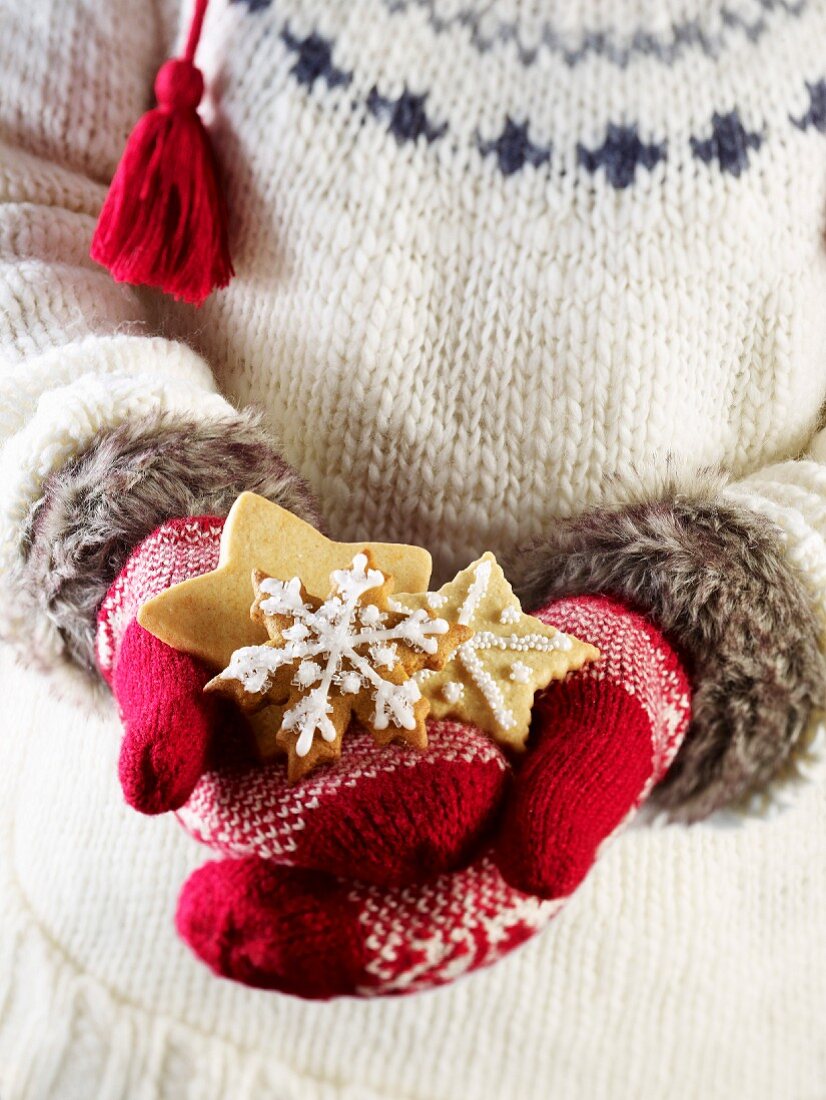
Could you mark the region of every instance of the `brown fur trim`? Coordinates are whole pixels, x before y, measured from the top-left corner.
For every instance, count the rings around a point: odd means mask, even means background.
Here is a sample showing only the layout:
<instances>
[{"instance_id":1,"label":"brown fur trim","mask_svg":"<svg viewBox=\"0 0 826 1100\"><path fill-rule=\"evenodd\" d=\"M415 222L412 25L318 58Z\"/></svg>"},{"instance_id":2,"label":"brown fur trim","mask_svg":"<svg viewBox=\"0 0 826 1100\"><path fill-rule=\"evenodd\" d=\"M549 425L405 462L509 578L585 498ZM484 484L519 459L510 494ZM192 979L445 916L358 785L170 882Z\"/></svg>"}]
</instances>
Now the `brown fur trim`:
<instances>
[{"instance_id":1,"label":"brown fur trim","mask_svg":"<svg viewBox=\"0 0 826 1100\"><path fill-rule=\"evenodd\" d=\"M656 500L558 521L546 539L512 558L508 574L526 606L535 607L560 596L590 593L609 593L650 616L681 654L694 686L692 720L688 734L667 775L652 794L652 805L674 820L695 821L726 805L739 804L771 783L793 777L795 757L804 757L815 719L826 705L826 663L819 647L819 627L803 578L784 552L780 531L766 517L719 497L720 479L708 476L689 497L672 490Z\"/></svg>"},{"instance_id":2,"label":"brown fur trim","mask_svg":"<svg viewBox=\"0 0 826 1100\"><path fill-rule=\"evenodd\" d=\"M132 548L166 519L195 514L225 515L240 492L252 489L318 526L319 510L304 480L282 459L257 415L247 412L228 419L203 424L178 420L172 423L153 416L126 423L108 432L46 479L41 495L31 508L24 531L22 577L23 595L50 618L63 639L68 656L88 671L94 671L94 639L97 609Z\"/></svg>"}]
</instances>

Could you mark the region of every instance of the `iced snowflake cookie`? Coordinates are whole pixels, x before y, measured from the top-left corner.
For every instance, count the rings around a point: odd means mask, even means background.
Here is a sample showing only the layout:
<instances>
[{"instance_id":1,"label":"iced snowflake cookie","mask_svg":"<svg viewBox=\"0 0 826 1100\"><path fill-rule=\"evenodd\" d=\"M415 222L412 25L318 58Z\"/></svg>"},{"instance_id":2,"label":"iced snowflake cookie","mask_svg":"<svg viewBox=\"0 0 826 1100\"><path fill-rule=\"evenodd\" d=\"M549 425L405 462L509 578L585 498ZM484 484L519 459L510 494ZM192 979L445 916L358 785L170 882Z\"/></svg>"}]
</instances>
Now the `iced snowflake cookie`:
<instances>
[{"instance_id":1,"label":"iced snowflake cookie","mask_svg":"<svg viewBox=\"0 0 826 1100\"><path fill-rule=\"evenodd\" d=\"M339 758L343 733L354 715L381 745L400 740L421 749L427 746L425 720L430 708L413 674L423 669L441 669L458 645L471 637L470 627L453 624L427 608L390 610L387 604L394 580L376 566L369 549L357 554L348 567L330 573L331 593L324 602L310 595L297 576L285 582L256 571L253 575L254 600L250 617L264 626L270 641L234 651L226 668L208 683L204 690L227 695L250 713L273 704L281 704L276 746L288 755L288 779L295 782L319 764Z\"/></svg>"},{"instance_id":2,"label":"iced snowflake cookie","mask_svg":"<svg viewBox=\"0 0 826 1100\"><path fill-rule=\"evenodd\" d=\"M515 749L523 749L528 736L534 693L600 656L597 649L525 613L492 553L486 553L437 592L397 595L390 606L437 613L473 631L470 637L455 649L449 662L440 670L422 670L416 676L434 718L454 717L482 728L500 743Z\"/></svg>"}]
</instances>

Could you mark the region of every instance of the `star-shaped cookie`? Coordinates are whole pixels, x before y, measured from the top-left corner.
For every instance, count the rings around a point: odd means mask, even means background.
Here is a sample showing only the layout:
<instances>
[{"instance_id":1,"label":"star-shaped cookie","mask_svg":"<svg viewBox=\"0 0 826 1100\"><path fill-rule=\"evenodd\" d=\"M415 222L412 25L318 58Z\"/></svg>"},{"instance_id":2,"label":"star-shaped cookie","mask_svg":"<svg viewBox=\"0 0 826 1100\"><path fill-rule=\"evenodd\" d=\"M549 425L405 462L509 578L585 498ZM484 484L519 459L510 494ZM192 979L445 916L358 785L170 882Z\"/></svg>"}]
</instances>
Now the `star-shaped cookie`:
<instances>
[{"instance_id":1,"label":"star-shaped cookie","mask_svg":"<svg viewBox=\"0 0 826 1100\"><path fill-rule=\"evenodd\" d=\"M284 581L257 571L253 574L254 599L250 616L264 626L270 641L234 651L226 668L207 684L205 690L228 696L250 713L273 703L282 704L276 745L288 755L288 780L297 780L319 764L339 757L342 737L352 715L358 718L380 745L401 740L421 749L427 746L425 719L430 707L412 674L421 669L440 669L459 644L471 638L470 628L452 624L426 609L390 611L387 604L394 580L377 567L369 549L356 554L348 568L331 571L332 592L324 602L310 595L299 577Z\"/></svg>"},{"instance_id":2,"label":"star-shaped cookie","mask_svg":"<svg viewBox=\"0 0 826 1100\"><path fill-rule=\"evenodd\" d=\"M290 512L254 493L245 492L238 497L227 517L221 538L218 568L171 587L144 604L137 613L140 625L170 646L196 656L214 670L225 667L236 649L266 641L267 633L260 621L250 619L250 577L254 568L283 580L299 575L310 593L319 597L327 593L331 570L346 567L363 544L335 543ZM413 591L426 590L431 571L431 558L426 550L411 545L372 543L372 548L378 567L395 576L398 587Z\"/></svg>"},{"instance_id":3,"label":"star-shaped cookie","mask_svg":"<svg viewBox=\"0 0 826 1100\"><path fill-rule=\"evenodd\" d=\"M473 635L456 649L450 661L439 671L422 671L417 676L424 696L430 701L432 716L439 718L451 716L484 729L498 742L518 751L524 748L529 731L534 693L599 656L599 650L524 613L493 554L488 552L436 592L397 595L390 606L428 610L472 629Z\"/></svg>"}]
</instances>

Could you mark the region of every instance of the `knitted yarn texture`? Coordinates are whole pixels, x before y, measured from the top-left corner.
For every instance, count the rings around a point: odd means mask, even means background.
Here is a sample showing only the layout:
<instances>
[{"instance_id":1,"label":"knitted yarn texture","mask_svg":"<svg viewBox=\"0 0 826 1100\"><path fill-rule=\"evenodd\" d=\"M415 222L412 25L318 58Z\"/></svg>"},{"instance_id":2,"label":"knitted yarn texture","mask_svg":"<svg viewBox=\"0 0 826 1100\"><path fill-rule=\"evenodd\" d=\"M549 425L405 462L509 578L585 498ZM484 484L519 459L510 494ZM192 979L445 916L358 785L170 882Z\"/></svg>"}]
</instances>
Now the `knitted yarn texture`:
<instances>
[{"instance_id":1,"label":"knitted yarn texture","mask_svg":"<svg viewBox=\"0 0 826 1100\"><path fill-rule=\"evenodd\" d=\"M222 720L214 697L202 694L208 671L192 658L169 648L141 628L134 617L139 604L168 584L215 567L222 521L207 516L170 521L145 540L132 554L101 607L97 639L101 670L112 686L125 727L120 756L120 780L128 802L146 813L178 808L181 822L194 837L232 859L202 868L186 883L178 909L178 929L197 954L222 976L311 998L412 992L452 981L463 973L495 962L541 928L588 872L601 845L625 823L666 772L685 734L691 709L688 685L680 661L653 625L602 596L558 601L538 614L567 633L595 639L600 659L539 695L530 749L505 790L506 761L482 731L454 722L429 723L429 752L384 751L351 729L340 763L291 788L281 763L262 767L245 749L237 715Z\"/></svg>"},{"instance_id":2,"label":"knitted yarn texture","mask_svg":"<svg viewBox=\"0 0 826 1100\"><path fill-rule=\"evenodd\" d=\"M326 769L293 789L288 783L282 760L265 768L255 756L241 714L202 691L212 673L189 655L170 648L143 629L134 618L139 605L168 586L216 567L223 520L208 516L169 521L137 546L106 596L99 615L97 649L102 674L111 685L124 727L118 768L125 800L145 814L181 808L182 823L198 838L236 856L251 852L283 864L350 876L379 885L402 885L457 866L474 854L504 791L505 760L481 731L456 723L437 723L431 728L432 753L388 752L356 733L341 768Z\"/></svg>"},{"instance_id":3,"label":"knitted yarn texture","mask_svg":"<svg viewBox=\"0 0 826 1100\"><path fill-rule=\"evenodd\" d=\"M81 1L10 0L0 11L1 130L0 606L3 633L56 664L64 643L47 618L20 615L15 578L24 523L45 479L107 430L151 411L170 421L229 421L235 406L257 402L284 438L286 455L314 485L336 538L401 538L426 544L437 556L437 582L489 547L499 554L545 534L555 518L655 494L669 452L686 494L700 465L722 466L739 501L775 520L826 624L826 436L822 434L826 195L826 13L814 2L672 0L564 3L553 0L356 0L346 7L317 0L215 0L198 58L213 92L205 111L227 181L237 279L197 315L117 285L87 258L92 229L127 133L148 104L153 76L182 24L178 2L96 4L94 31ZM816 1093L821 1078L805 1025L766 1029L777 1007L793 1025L817 1011L809 916L823 909L800 892L818 863L817 830L781 822L777 848L748 830L731 838L699 830L642 832L604 864L605 936L593 911L520 961L390 1015L304 1016L274 997L267 1012L223 983L200 984L162 935L170 916L145 886L186 863L185 849L114 812L109 722L80 722L43 696L11 711L25 733L6 752L30 752L29 768L4 771L21 802L10 834L30 911L14 891L12 1002L20 1025L3 1048L15 1052L41 1025L28 1014L32 975L49 975L50 1036L13 1074L44 1095L63 1064L74 1066L82 1095L108 1100L113 1078L170 1087L167 1062L211 1094L306 1087L262 1066L274 1048L286 1059L319 1027L348 1040L295 1058L320 1078L424 1096L472 1081L484 1093L505 1065L526 1096L543 1093L569 1050L587 1095L610 1096L619 1063L638 1094L653 1095L651 1003L661 1004L669 1025L660 1066L706 1095ZM530 1044L507 1049L495 1024L456 1034L468 997L483 987ZM769 955L755 988L740 959L765 944L766 929L783 939L782 963ZM76 836L87 836L95 891L78 887ZM128 902L125 922L112 921L97 897L103 889ZM594 1019L613 1040L616 1063L591 1046ZM368 1033L388 1072L366 1059L348 1076ZM154 1012L162 1003L170 1017L197 1020L185 1039ZM616 999L579 1000L606 973ZM758 865L769 896L742 884L742 868ZM413 1057L425 1035L435 1043L434 1069ZM70 1042L69 1020L82 1021L83 1042ZM727 948L721 961L707 954L712 937ZM806 801L806 822L817 824L817 799ZM723 976L711 988L700 960ZM220 1029L223 1046L200 1038Z\"/></svg>"},{"instance_id":4,"label":"knitted yarn texture","mask_svg":"<svg viewBox=\"0 0 826 1100\"><path fill-rule=\"evenodd\" d=\"M261 801L262 786L272 784L254 773L206 776L180 816L196 837L234 858L202 867L187 881L178 904L177 927L196 954L219 974L252 985L323 999L348 993L364 996L410 993L449 983L462 975L498 961L546 925L589 870L599 849L626 823L666 771L683 738L690 714L687 682L675 654L652 626L603 597L557 601L539 614L568 632L595 638L604 656L542 694L527 760L516 766L492 853L481 848L467 867L417 883L385 888L364 882L361 858L339 879L301 868L302 839L292 832L318 797L300 788L277 815ZM449 764L459 743L468 763L458 772L470 804L484 786L483 754L474 745L472 728L435 722L431 753L438 764L443 752ZM357 790L365 780L364 767L351 748L343 761ZM439 812L424 785L418 799L403 815Z\"/></svg>"},{"instance_id":5,"label":"knitted yarn texture","mask_svg":"<svg viewBox=\"0 0 826 1100\"><path fill-rule=\"evenodd\" d=\"M500 557L546 531L556 518L656 493L667 455L685 493L699 467L720 466L753 508L768 509L788 536L787 549L808 575L824 622L826 480L821 463L808 455L826 392L819 350L826 345L826 257L821 238L826 205L823 13L818 5L740 0L724 12L706 3L650 5L623 0L606 16L602 4L498 0L494 5L442 0L361 0L345 8L312 0L241 0L209 7L197 60L213 93L205 109L226 184L237 279L196 314L181 304L152 305L87 260L91 223L122 148L123 136L145 108L158 63L173 52L181 15L173 0L136 14L123 0L100 7L92 37L70 3L30 40L27 17L10 16L0 48L6 101L17 105L4 126L4 240L8 240L11 311L4 312L0 523L4 583L13 583L22 525L45 477L106 430L152 408L167 418L221 419L252 401L262 407L288 462L307 478L336 537L411 541L434 552L437 584L489 547ZM30 639L53 661L63 646L49 621L21 619L11 599L3 602L4 633ZM58 81L64 109L55 123L46 98Z\"/></svg>"}]
</instances>

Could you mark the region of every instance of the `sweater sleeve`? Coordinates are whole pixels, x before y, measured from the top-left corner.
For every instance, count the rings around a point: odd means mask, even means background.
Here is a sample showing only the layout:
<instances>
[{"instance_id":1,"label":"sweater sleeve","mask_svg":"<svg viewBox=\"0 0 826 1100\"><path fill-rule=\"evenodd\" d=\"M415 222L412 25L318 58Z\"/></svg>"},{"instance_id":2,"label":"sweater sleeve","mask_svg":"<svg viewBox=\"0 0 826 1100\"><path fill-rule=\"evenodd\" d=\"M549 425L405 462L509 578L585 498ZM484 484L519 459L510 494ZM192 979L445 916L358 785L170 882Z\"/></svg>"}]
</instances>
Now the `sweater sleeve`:
<instances>
[{"instance_id":1,"label":"sweater sleeve","mask_svg":"<svg viewBox=\"0 0 826 1100\"><path fill-rule=\"evenodd\" d=\"M238 429L246 455L260 468L278 461L257 423L238 413L218 392L208 365L185 344L150 335L149 297L114 281L88 254L96 218L129 130L151 102L154 72L171 49L169 12L161 19L154 3L130 3L125 0L9 0L0 6L0 636L20 644L48 665L69 654L87 663L95 601L133 542L168 516L199 505L222 507L233 491L256 486L261 480L242 462L252 484L235 484L208 459L211 440L226 446ZM200 442L198 465L209 484L179 486L163 468L163 446ZM54 596L60 566L76 587L88 562L103 567L64 614ZM135 486L137 466L157 472L133 522L122 522L124 492ZM77 532L94 517L99 538L93 548ZM69 624L71 613L86 618L83 630Z\"/></svg>"},{"instance_id":2,"label":"sweater sleeve","mask_svg":"<svg viewBox=\"0 0 826 1100\"><path fill-rule=\"evenodd\" d=\"M799 458L773 464L727 486L723 496L744 505L772 521L781 538L786 556L802 577L816 614L821 648L826 652L826 429L822 429L814 438L806 452Z\"/></svg>"}]
</instances>

